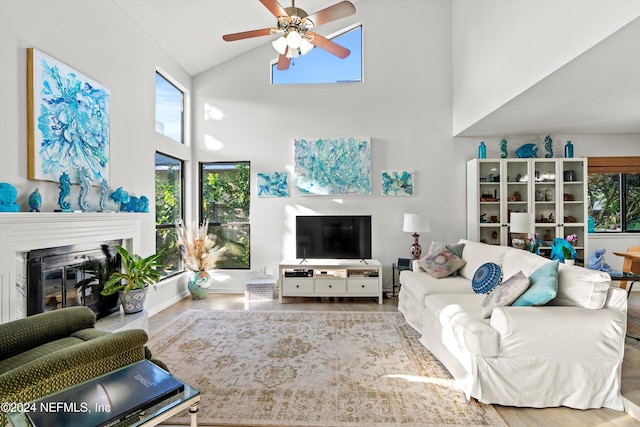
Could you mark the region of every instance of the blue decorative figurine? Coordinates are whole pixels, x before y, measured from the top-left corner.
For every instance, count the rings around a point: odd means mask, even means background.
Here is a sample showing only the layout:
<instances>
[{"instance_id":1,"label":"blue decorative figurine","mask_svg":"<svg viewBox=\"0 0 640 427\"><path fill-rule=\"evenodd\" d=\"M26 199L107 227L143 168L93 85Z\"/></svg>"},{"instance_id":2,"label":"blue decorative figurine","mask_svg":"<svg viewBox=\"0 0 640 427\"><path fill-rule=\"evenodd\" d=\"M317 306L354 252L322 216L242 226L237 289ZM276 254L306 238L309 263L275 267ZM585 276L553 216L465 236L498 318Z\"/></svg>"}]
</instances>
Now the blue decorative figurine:
<instances>
[{"instance_id":1,"label":"blue decorative figurine","mask_svg":"<svg viewBox=\"0 0 640 427\"><path fill-rule=\"evenodd\" d=\"M110 189L108 183L106 179L103 179L100 184L100 189L99 206L100 212L105 212L107 211L106 206L106 198L108 197Z\"/></svg>"},{"instance_id":2,"label":"blue decorative figurine","mask_svg":"<svg viewBox=\"0 0 640 427\"><path fill-rule=\"evenodd\" d=\"M503 138L500 143L500 149L502 153L501 156L501 158L506 158L508 157L507 146L507 140L504 138Z\"/></svg>"},{"instance_id":3,"label":"blue decorative figurine","mask_svg":"<svg viewBox=\"0 0 640 427\"><path fill-rule=\"evenodd\" d=\"M544 142L544 146L547 153L545 154L545 158L553 158L553 142L550 136L548 134L545 138Z\"/></svg>"},{"instance_id":4,"label":"blue decorative figurine","mask_svg":"<svg viewBox=\"0 0 640 427\"><path fill-rule=\"evenodd\" d=\"M88 211L90 208L89 204L86 199L89 193L90 187L90 183L91 179L89 175L89 171L83 166L79 171L78 177L80 182L80 189L78 201L81 210L84 212Z\"/></svg>"},{"instance_id":5,"label":"blue decorative figurine","mask_svg":"<svg viewBox=\"0 0 640 427\"><path fill-rule=\"evenodd\" d=\"M40 212L40 208L42 203L42 198L39 192L39 188L37 188L29 195L28 202L30 208L29 212Z\"/></svg>"},{"instance_id":6,"label":"blue decorative figurine","mask_svg":"<svg viewBox=\"0 0 640 427\"><path fill-rule=\"evenodd\" d=\"M60 191L59 195L58 204L61 207L55 211L59 212L70 212L70 203L65 200L70 194L70 186L71 184L69 175L64 171L59 178L59 187Z\"/></svg>"},{"instance_id":7,"label":"blue decorative figurine","mask_svg":"<svg viewBox=\"0 0 640 427\"><path fill-rule=\"evenodd\" d=\"M486 158L486 146L484 141L483 140L480 144L480 145L478 148L478 158L482 159Z\"/></svg>"},{"instance_id":8,"label":"blue decorative figurine","mask_svg":"<svg viewBox=\"0 0 640 427\"><path fill-rule=\"evenodd\" d=\"M573 145L570 140L566 142L565 149L565 158L573 158Z\"/></svg>"},{"instance_id":9,"label":"blue decorative figurine","mask_svg":"<svg viewBox=\"0 0 640 427\"><path fill-rule=\"evenodd\" d=\"M537 154L538 148L535 144L531 143L528 143L523 145L516 150L516 154L518 158L537 158Z\"/></svg>"},{"instance_id":10,"label":"blue decorative figurine","mask_svg":"<svg viewBox=\"0 0 640 427\"><path fill-rule=\"evenodd\" d=\"M0 212L19 212L20 206L15 203L17 198L17 191L15 187L11 184L2 182L0 185Z\"/></svg>"},{"instance_id":11,"label":"blue decorative figurine","mask_svg":"<svg viewBox=\"0 0 640 427\"><path fill-rule=\"evenodd\" d=\"M123 210L121 205L128 203L129 201L129 196L128 192L123 189L122 187L118 187L111 195L111 199L115 202L121 206L121 210Z\"/></svg>"}]
</instances>

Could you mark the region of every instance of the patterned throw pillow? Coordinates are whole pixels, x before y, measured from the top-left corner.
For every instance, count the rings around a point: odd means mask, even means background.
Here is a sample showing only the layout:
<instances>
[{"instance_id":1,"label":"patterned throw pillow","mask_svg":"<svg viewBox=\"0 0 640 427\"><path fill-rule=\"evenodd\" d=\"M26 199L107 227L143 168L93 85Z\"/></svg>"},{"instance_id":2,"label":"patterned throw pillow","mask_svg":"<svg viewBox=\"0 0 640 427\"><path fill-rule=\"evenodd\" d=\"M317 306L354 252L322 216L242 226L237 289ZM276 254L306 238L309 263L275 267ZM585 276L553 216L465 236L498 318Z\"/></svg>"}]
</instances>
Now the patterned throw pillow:
<instances>
[{"instance_id":1,"label":"patterned throw pillow","mask_svg":"<svg viewBox=\"0 0 640 427\"><path fill-rule=\"evenodd\" d=\"M432 241L430 248L428 253L432 253L441 246L445 246L449 250L462 259L462 254L464 247L464 243L451 244ZM458 274L457 270L450 275L452 277L459 275Z\"/></svg>"},{"instance_id":2,"label":"patterned throw pillow","mask_svg":"<svg viewBox=\"0 0 640 427\"><path fill-rule=\"evenodd\" d=\"M472 278L472 287L474 292L480 294L485 294L491 292L493 288L501 282L502 278L502 270L500 266L492 262L488 262L480 266Z\"/></svg>"},{"instance_id":3,"label":"patterned throw pillow","mask_svg":"<svg viewBox=\"0 0 640 427\"><path fill-rule=\"evenodd\" d=\"M419 265L429 274L433 277L438 279L446 277L450 275L465 265L466 262L452 252L443 245L438 248L424 257L419 261Z\"/></svg>"},{"instance_id":4,"label":"patterned throw pillow","mask_svg":"<svg viewBox=\"0 0 640 427\"><path fill-rule=\"evenodd\" d=\"M529 280L522 271L520 271L511 277L495 287L493 291L484 298L482 311L484 319L490 317L494 308L511 305L518 297L526 291L529 286Z\"/></svg>"}]
</instances>

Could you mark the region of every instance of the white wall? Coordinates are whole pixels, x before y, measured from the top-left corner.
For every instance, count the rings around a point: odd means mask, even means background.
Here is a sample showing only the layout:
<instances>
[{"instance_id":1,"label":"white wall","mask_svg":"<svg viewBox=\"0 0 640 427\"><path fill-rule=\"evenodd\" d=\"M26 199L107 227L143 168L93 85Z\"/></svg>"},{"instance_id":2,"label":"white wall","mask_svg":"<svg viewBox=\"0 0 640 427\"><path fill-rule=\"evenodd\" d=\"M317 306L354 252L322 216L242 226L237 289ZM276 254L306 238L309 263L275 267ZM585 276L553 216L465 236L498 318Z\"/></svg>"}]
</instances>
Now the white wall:
<instances>
[{"instance_id":1,"label":"white wall","mask_svg":"<svg viewBox=\"0 0 640 427\"><path fill-rule=\"evenodd\" d=\"M38 186L44 198L43 210L50 211L57 207L58 187L54 182L32 181L27 180L27 114L26 91L27 84L26 49L33 46L106 86L111 92L110 114L111 118L110 134L111 152L110 186L114 189L122 185L132 195L145 195L151 199L150 211L154 213L154 152L159 149L169 154L191 156L188 148L155 134L155 72L157 66L167 71L189 91L192 79L169 57L110 0L93 0L89 2L78 0L1 0L0 6L0 142L2 149L0 156L0 182L9 182L17 188L22 211L28 210L26 198ZM155 219L153 213L139 215L142 223L140 249L145 256L155 251ZM166 290L150 293L151 305L159 305L176 296L176 284L165 285ZM78 188L74 188L69 201L76 205ZM92 205L98 206L97 189Z\"/></svg>"},{"instance_id":2,"label":"white wall","mask_svg":"<svg viewBox=\"0 0 640 427\"><path fill-rule=\"evenodd\" d=\"M453 135L457 134L486 116L592 47L640 15L640 2L633 0L520 0L516 1L500 0L454 0L452 28L453 38Z\"/></svg>"},{"instance_id":3,"label":"white wall","mask_svg":"<svg viewBox=\"0 0 640 427\"><path fill-rule=\"evenodd\" d=\"M412 237L401 231L404 212L421 211L430 215L432 232L423 234L421 241L427 248L431 239L456 240L464 235L464 162L455 162L455 148L451 143L451 65L450 2L446 0L429 1L411 0L379 0L358 3L356 16L342 20L344 27L359 21L364 24L364 84L271 86L269 82L269 62L277 56L270 43L195 77L193 83L194 109L194 160L199 161L250 160L253 178L257 172L293 170L293 138L301 137L369 136L372 140L372 195L334 198L326 196L297 196L292 188L289 199L256 198L254 179L251 200L252 268L274 267L284 258L295 258L293 222L297 213L338 214L371 214L373 223L373 256L384 264L385 285L390 284L390 265L399 257L408 257ZM415 170L415 195L411 197L381 197L381 171L386 170ZM411 10L412 15L420 17L420 26L403 26L402 32L390 31L387 11ZM205 103L224 112L222 120L203 120ZM240 289L242 274L233 274L220 287ZM218 150L208 150L204 143L205 137L219 140L225 146ZM419 51L407 40L420 39ZM456 187L463 190L450 193Z\"/></svg>"}]
</instances>

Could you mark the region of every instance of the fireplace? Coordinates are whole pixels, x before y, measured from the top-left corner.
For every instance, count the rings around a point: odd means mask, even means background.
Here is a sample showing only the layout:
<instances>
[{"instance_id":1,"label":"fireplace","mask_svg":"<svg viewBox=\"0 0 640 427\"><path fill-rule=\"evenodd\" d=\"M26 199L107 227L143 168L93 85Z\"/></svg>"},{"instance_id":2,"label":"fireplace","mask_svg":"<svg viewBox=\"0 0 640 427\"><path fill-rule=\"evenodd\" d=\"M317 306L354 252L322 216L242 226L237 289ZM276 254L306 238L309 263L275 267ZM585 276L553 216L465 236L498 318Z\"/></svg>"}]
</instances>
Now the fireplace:
<instances>
[{"instance_id":1,"label":"fireplace","mask_svg":"<svg viewBox=\"0 0 640 427\"><path fill-rule=\"evenodd\" d=\"M46 248L55 248L76 247L81 252L89 248L101 250L101 245L106 242L119 242L131 252L140 252L142 214L114 213L62 213L44 212L38 213L20 212L18 213L1 213L0 218L0 323L26 317L28 312L27 303L27 284L28 256L30 252ZM81 270L77 277L84 279L89 277ZM96 268L86 267L85 272ZM75 280L64 277L69 282ZM59 273L61 278L63 273Z\"/></svg>"},{"instance_id":2,"label":"fireplace","mask_svg":"<svg viewBox=\"0 0 640 427\"><path fill-rule=\"evenodd\" d=\"M71 306L86 306L92 309L96 314L97 318L102 318L118 310L118 298L117 294L105 297L100 294L104 283L112 273L120 268L120 256L115 249L116 245L122 245L122 240L32 250L27 253L27 316Z\"/></svg>"}]
</instances>

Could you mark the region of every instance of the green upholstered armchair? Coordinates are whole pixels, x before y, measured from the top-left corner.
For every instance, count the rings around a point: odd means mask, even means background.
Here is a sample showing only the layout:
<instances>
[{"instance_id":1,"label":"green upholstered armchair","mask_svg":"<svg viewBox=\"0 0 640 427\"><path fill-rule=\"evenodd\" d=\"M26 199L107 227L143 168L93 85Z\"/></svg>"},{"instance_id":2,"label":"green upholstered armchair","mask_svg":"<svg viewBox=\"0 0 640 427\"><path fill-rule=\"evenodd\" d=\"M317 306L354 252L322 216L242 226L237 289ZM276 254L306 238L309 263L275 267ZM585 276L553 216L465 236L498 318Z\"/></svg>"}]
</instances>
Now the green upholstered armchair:
<instances>
[{"instance_id":1,"label":"green upholstered armchair","mask_svg":"<svg viewBox=\"0 0 640 427\"><path fill-rule=\"evenodd\" d=\"M144 359L150 357L150 352L145 347L148 337L145 331L140 329L129 330L112 333L94 329L96 318L92 310L86 307L71 307L52 311L5 323L0 325L0 402L28 402ZM0 425L6 424L6 415L0 412Z\"/></svg>"}]
</instances>

